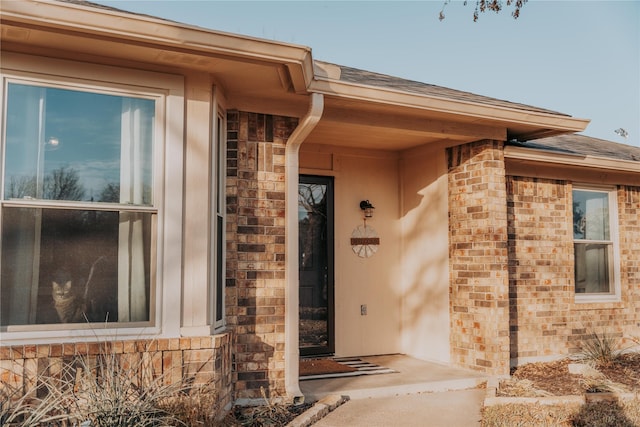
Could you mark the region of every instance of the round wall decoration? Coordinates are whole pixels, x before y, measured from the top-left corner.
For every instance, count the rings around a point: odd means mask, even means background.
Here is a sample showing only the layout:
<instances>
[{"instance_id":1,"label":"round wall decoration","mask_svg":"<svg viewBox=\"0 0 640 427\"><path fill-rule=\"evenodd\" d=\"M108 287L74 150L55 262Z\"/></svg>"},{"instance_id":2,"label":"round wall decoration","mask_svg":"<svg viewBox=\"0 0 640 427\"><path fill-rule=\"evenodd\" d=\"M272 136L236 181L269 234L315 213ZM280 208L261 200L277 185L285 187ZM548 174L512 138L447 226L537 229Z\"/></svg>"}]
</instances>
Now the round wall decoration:
<instances>
[{"instance_id":1,"label":"round wall decoration","mask_svg":"<svg viewBox=\"0 0 640 427\"><path fill-rule=\"evenodd\" d=\"M353 230L351 237L351 246L355 254L362 258L368 258L377 252L380 242L380 240L374 228L365 224L357 227Z\"/></svg>"}]
</instances>

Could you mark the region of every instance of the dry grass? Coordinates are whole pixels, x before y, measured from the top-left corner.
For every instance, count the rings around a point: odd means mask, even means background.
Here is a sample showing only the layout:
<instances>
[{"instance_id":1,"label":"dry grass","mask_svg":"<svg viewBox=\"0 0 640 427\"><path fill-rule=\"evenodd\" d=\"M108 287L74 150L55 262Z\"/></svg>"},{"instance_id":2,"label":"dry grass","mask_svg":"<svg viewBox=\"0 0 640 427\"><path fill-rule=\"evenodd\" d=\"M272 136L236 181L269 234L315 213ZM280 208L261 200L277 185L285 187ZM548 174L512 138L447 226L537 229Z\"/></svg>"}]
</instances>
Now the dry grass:
<instances>
[{"instance_id":1,"label":"dry grass","mask_svg":"<svg viewBox=\"0 0 640 427\"><path fill-rule=\"evenodd\" d=\"M253 407L236 407L222 419L218 399L218 393L213 382L199 383L200 368L193 371L193 366L177 368L184 372L192 372L177 383L171 382L168 376L154 372L154 355L148 352L126 356L108 351L109 345L104 345L105 351L100 355L73 355L63 362L55 361L44 367L39 367L38 372L22 372L16 376L26 375L33 379L26 390L3 383L0 387L0 426L15 427L31 427L42 426L53 427L88 426L92 427L147 426L223 427L264 426L284 426L311 405L292 405L275 398L268 399L262 389L263 404Z\"/></svg>"},{"instance_id":2,"label":"dry grass","mask_svg":"<svg viewBox=\"0 0 640 427\"><path fill-rule=\"evenodd\" d=\"M35 379L24 394L21 389L0 388L0 426L85 426L98 427L129 426L213 426L215 419L219 417L219 409L216 404L218 395L212 383L195 383L195 376L186 376L180 383L172 383L163 375L154 375L151 365L151 355L145 353L142 357L122 359L121 355L107 352L99 356L78 355L63 363L58 363L31 375Z\"/></svg>"},{"instance_id":3,"label":"dry grass","mask_svg":"<svg viewBox=\"0 0 640 427\"><path fill-rule=\"evenodd\" d=\"M233 411L223 420L223 426L228 427L265 427L269 426L274 427L285 426L297 416L309 408L311 404L296 405L284 403L278 399L271 399L267 398L264 388L261 388L263 403L262 405L250 407L235 407Z\"/></svg>"},{"instance_id":4,"label":"dry grass","mask_svg":"<svg viewBox=\"0 0 640 427\"><path fill-rule=\"evenodd\" d=\"M567 359L544 363L532 363L521 366L514 370L510 379L501 382L496 396L532 397L582 395L587 393L608 392L626 393L640 391L640 353L620 353L613 341L598 338L592 340L583 354L582 361L588 362L600 373L592 377L569 373L568 365L576 360ZM594 402L581 405L576 403L561 405L523 404L509 404L490 406L483 409L482 427L509 427L526 426L623 427L640 426L640 401L623 401Z\"/></svg>"},{"instance_id":5,"label":"dry grass","mask_svg":"<svg viewBox=\"0 0 640 427\"><path fill-rule=\"evenodd\" d=\"M546 391L537 389L534 385L534 382L528 379L523 379L511 378L511 379L502 381L496 395L499 396L524 397L539 397L552 396L553 394Z\"/></svg>"},{"instance_id":6,"label":"dry grass","mask_svg":"<svg viewBox=\"0 0 640 427\"><path fill-rule=\"evenodd\" d=\"M541 427L613 427L635 427L640 426L640 402L634 401L630 402L604 402L590 403L583 405L576 404L564 405L518 404L497 405L484 408L483 413L482 427L528 427L532 426Z\"/></svg>"},{"instance_id":7,"label":"dry grass","mask_svg":"<svg viewBox=\"0 0 640 427\"><path fill-rule=\"evenodd\" d=\"M579 412L579 405L570 406L566 405L561 406L557 405L551 406L536 404L506 404L504 405L496 405L483 408L482 415L482 427L528 427L532 426L543 427L571 426L570 420L573 414Z\"/></svg>"}]
</instances>

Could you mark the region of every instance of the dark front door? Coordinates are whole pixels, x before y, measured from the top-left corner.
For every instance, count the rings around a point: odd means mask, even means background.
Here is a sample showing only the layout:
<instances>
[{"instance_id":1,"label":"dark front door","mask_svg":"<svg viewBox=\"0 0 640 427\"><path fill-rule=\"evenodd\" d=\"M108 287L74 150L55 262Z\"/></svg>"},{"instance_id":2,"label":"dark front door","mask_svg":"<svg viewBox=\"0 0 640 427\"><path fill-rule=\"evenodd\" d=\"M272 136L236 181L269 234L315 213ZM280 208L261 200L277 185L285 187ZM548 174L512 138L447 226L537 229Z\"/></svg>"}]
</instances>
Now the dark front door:
<instances>
[{"instance_id":1,"label":"dark front door","mask_svg":"<svg viewBox=\"0 0 640 427\"><path fill-rule=\"evenodd\" d=\"M299 310L300 314L299 331L300 354L304 356L334 353L334 288L333 251L333 178L329 177L301 175L299 182L298 210L299 228Z\"/></svg>"}]
</instances>

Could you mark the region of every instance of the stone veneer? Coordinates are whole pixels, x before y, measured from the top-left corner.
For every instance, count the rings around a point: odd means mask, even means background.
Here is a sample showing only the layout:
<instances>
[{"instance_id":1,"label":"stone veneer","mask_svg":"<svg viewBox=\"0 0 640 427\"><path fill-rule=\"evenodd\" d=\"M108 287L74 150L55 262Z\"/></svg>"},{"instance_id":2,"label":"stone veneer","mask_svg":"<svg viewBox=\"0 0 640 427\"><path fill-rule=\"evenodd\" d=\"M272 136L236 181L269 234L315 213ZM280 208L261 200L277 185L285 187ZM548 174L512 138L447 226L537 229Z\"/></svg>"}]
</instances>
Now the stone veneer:
<instances>
[{"instance_id":1,"label":"stone veneer","mask_svg":"<svg viewBox=\"0 0 640 427\"><path fill-rule=\"evenodd\" d=\"M505 167L502 141L481 141L447 149L448 161L450 260L450 276L451 360L456 365L501 375L509 373L509 319L506 191L505 180Z\"/></svg>"},{"instance_id":2,"label":"stone veneer","mask_svg":"<svg viewBox=\"0 0 640 427\"><path fill-rule=\"evenodd\" d=\"M5 346L0 347L0 392L11 390L20 391L24 394L34 393L39 384L38 378L54 378L68 369L75 369L77 357L81 357L91 366L91 359L103 354L112 355L123 367L134 366L141 382L146 378L160 378L166 384L177 384L190 377L196 383L203 384L212 381L217 392L218 407L224 412L230 409L233 403L233 388L231 372L231 348L232 342L230 333L212 336L164 339L110 341L52 344ZM20 392L13 396L20 397Z\"/></svg>"},{"instance_id":3,"label":"stone veneer","mask_svg":"<svg viewBox=\"0 0 640 427\"><path fill-rule=\"evenodd\" d=\"M226 315L227 325L234 330L236 339L234 346L234 379L236 390L236 399L242 401L262 398L261 387L270 396L285 396L284 370L285 360L285 142L297 125L297 119L253 113L230 111L227 116L227 203L226 258L227 262L226 283Z\"/></svg>"},{"instance_id":4,"label":"stone veneer","mask_svg":"<svg viewBox=\"0 0 640 427\"><path fill-rule=\"evenodd\" d=\"M632 337L639 338L640 308L640 187L617 186L620 257L621 302L575 303L574 287L573 242L571 200L572 184L566 181L512 176L508 176L509 260L510 328L512 365L578 352L580 343L592 332L611 334L627 338Z\"/></svg>"}]
</instances>

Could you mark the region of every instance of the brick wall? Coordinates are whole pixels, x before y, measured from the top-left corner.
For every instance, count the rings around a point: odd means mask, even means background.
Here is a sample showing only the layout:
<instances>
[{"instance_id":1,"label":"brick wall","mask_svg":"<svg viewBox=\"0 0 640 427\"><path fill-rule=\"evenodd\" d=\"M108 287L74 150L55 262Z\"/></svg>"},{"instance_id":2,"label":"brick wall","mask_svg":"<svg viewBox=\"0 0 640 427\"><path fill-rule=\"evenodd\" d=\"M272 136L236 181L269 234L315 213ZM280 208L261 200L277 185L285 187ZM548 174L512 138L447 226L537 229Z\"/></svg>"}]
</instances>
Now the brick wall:
<instances>
[{"instance_id":1,"label":"brick wall","mask_svg":"<svg viewBox=\"0 0 640 427\"><path fill-rule=\"evenodd\" d=\"M234 368L237 399L261 399L261 386L269 396L285 396L284 373L285 276L285 142L297 125L297 119L234 111L228 113L227 122L227 240L226 306L227 324L235 329Z\"/></svg>"},{"instance_id":2,"label":"brick wall","mask_svg":"<svg viewBox=\"0 0 640 427\"><path fill-rule=\"evenodd\" d=\"M17 390L15 397L26 394L35 393L42 380L48 378L55 378L66 373L66 378L74 378L78 367L94 365L96 356L106 354L122 366L126 373L132 372L132 381L160 381L165 384L179 384L188 379L201 384L212 382L217 392L217 402L222 414L229 410L233 402L233 388L231 370L231 335L227 333L213 336L166 339L88 342L78 343L27 345L0 347L0 397L9 390ZM86 362L78 364L78 358Z\"/></svg>"},{"instance_id":3,"label":"brick wall","mask_svg":"<svg viewBox=\"0 0 640 427\"><path fill-rule=\"evenodd\" d=\"M451 358L454 364L495 374L509 374L509 311L507 261L507 226L505 169L502 143L494 141L481 141L448 149L448 159L450 263Z\"/></svg>"},{"instance_id":4,"label":"brick wall","mask_svg":"<svg viewBox=\"0 0 640 427\"><path fill-rule=\"evenodd\" d=\"M564 181L531 178L507 177L509 232L509 271L511 358L527 358L565 353L571 344L568 340L572 328L569 316L573 295L573 252L572 213L567 192L571 191Z\"/></svg>"},{"instance_id":5,"label":"brick wall","mask_svg":"<svg viewBox=\"0 0 640 427\"><path fill-rule=\"evenodd\" d=\"M571 196L572 186L570 182L542 179L508 176L508 183L510 320L512 364L521 364L530 361L556 357L579 351L580 343L592 332L605 333L623 337L637 336L640 323L640 294L640 187L618 186L617 194L621 261L620 265L621 287L621 301L604 303L575 303L574 287L573 245Z\"/></svg>"},{"instance_id":6,"label":"brick wall","mask_svg":"<svg viewBox=\"0 0 640 427\"><path fill-rule=\"evenodd\" d=\"M627 291L628 305L633 313L628 325L624 331L630 335L635 334L636 338L640 338L640 331L636 328L640 327L640 186L623 186L618 189L618 200L620 224L619 223L621 262L621 279L623 286L623 292Z\"/></svg>"}]
</instances>

